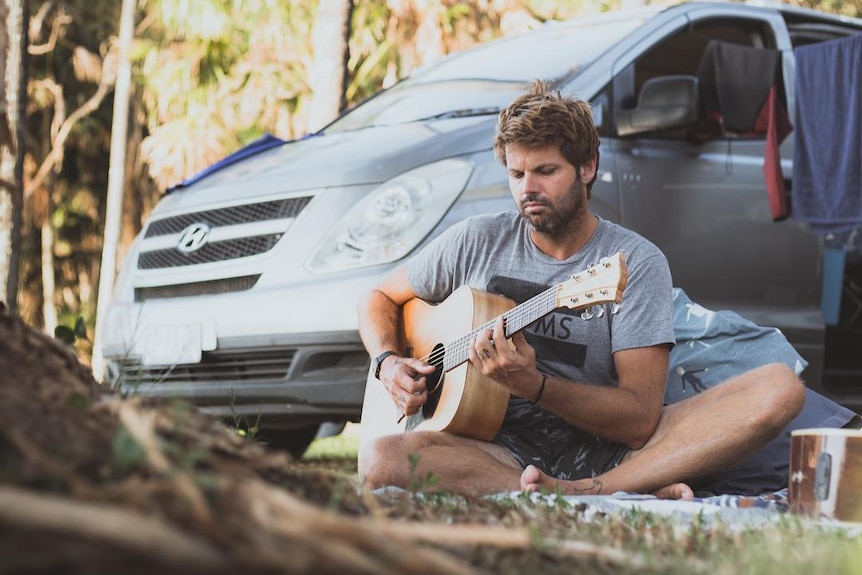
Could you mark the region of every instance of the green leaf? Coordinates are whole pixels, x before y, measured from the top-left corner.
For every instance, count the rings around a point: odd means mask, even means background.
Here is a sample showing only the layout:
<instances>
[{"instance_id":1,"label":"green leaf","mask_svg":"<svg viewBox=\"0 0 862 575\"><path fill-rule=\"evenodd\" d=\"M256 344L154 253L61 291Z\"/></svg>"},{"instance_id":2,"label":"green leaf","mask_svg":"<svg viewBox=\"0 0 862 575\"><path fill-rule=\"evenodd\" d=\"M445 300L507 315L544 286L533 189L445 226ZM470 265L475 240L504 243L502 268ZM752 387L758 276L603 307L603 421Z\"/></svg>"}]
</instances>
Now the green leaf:
<instances>
[{"instance_id":1,"label":"green leaf","mask_svg":"<svg viewBox=\"0 0 862 575\"><path fill-rule=\"evenodd\" d=\"M74 331L74 335L79 339L87 340L87 329L86 324L83 317L79 316L76 321Z\"/></svg>"},{"instance_id":2,"label":"green leaf","mask_svg":"<svg viewBox=\"0 0 862 575\"><path fill-rule=\"evenodd\" d=\"M70 328L62 325L58 325L55 329L54 334L55 338L62 341L68 345L73 345L76 340L76 336L74 331Z\"/></svg>"},{"instance_id":3,"label":"green leaf","mask_svg":"<svg viewBox=\"0 0 862 575\"><path fill-rule=\"evenodd\" d=\"M135 467L143 466L147 460L147 456L145 451L133 436L125 428L120 428L117 432L112 441L111 452L112 450L112 461L119 469L126 470Z\"/></svg>"},{"instance_id":4,"label":"green leaf","mask_svg":"<svg viewBox=\"0 0 862 575\"><path fill-rule=\"evenodd\" d=\"M79 393L73 393L69 398L69 407L77 411L84 411L89 408L91 403L90 398L83 394Z\"/></svg>"}]
</instances>

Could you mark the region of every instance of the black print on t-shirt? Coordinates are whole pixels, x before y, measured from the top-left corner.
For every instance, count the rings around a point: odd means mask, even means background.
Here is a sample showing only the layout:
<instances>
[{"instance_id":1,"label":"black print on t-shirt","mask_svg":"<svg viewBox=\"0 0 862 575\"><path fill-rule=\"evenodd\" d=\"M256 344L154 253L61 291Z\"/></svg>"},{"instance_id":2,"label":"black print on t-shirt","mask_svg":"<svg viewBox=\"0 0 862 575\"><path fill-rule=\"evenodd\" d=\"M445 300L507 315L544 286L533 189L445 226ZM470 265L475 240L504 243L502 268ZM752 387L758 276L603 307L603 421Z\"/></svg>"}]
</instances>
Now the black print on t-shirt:
<instances>
[{"instance_id":1,"label":"black print on t-shirt","mask_svg":"<svg viewBox=\"0 0 862 575\"><path fill-rule=\"evenodd\" d=\"M516 304L520 304L528 300L538 294L548 289L550 286L518 279L499 276L493 276L488 283L485 291L512 299Z\"/></svg>"},{"instance_id":2,"label":"black print on t-shirt","mask_svg":"<svg viewBox=\"0 0 862 575\"><path fill-rule=\"evenodd\" d=\"M527 342L536 349L537 356L548 362L559 362L580 367L584 366L587 350L586 343L573 341L572 325L576 322L581 321L578 312L564 308L555 311L530 325L524 331ZM549 286L514 278L495 276L489 282L485 291L506 297L520 304L549 288Z\"/></svg>"}]
</instances>

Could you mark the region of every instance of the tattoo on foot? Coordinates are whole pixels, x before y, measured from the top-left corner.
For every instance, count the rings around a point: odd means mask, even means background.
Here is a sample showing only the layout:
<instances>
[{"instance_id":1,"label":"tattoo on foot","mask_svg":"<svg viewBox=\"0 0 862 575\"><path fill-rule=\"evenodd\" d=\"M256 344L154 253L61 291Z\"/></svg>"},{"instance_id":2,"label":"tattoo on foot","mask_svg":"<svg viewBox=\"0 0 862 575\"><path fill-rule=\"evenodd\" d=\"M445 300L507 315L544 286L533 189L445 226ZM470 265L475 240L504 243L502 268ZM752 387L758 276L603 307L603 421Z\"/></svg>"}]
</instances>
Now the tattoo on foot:
<instances>
[{"instance_id":1,"label":"tattoo on foot","mask_svg":"<svg viewBox=\"0 0 862 575\"><path fill-rule=\"evenodd\" d=\"M601 494L602 488L603 486L601 481L593 478L591 487L580 489L574 489L573 492L574 495L597 495Z\"/></svg>"}]
</instances>

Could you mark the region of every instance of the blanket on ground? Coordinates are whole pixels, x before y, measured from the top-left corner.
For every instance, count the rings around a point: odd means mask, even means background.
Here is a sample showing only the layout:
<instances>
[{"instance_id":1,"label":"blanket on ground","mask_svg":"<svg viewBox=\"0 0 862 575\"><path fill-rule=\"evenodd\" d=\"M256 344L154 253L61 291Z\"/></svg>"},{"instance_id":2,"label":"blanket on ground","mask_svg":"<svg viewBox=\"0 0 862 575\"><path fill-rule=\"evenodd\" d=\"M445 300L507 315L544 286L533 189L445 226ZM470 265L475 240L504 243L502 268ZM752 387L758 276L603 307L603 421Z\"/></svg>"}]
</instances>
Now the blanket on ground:
<instances>
[{"instance_id":1,"label":"blanket on ground","mask_svg":"<svg viewBox=\"0 0 862 575\"><path fill-rule=\"evenodd\" d=\"M487 497L497 500L529 501L532 505L558 505L560 500L580 511L586 520L599 520L603 517L623 517L634 512L644 512L676 521L685 526L695 524L705 527L723 525L732 529L747 530L794 520L807 525L842 530L852 537L862 536L862 524L826 519L815 520L793 513L790 508L787 489L755 496L735 495L722 495L696 498L692 500L668 500L649 495L621 492L610 495L590 495L576 496L536 493L530 494L528 500L521 491L504 492ZM383 496L390 494L402 495L409 492L412 497L421 498L425 496L421 493L412 493L398 487L390 486L374 490L375 494Z\"/></svg>"}]
</instances>

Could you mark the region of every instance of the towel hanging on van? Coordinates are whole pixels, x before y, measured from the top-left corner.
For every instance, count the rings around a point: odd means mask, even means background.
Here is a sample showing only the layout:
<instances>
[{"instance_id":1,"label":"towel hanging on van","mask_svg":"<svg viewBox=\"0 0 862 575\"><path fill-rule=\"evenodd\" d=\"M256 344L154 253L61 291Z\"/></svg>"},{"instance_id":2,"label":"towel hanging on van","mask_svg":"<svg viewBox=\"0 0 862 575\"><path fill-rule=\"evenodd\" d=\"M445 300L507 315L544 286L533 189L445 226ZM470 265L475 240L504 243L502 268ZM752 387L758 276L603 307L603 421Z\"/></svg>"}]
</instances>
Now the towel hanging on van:
<instances>
[{"instance_id":1,"label":"towel hanging on van","mask_svg":"<svg viewBox=\"0 0 862 575\"><path fill-rule=\"evenodd\" d=\"M726 131L744 135L766 135L763 171L773 221L784 220L790 214L788 196L781 169L780 144L794 128L781 102L781 51L765 49L713 40L707 44L698 67L697 74L700 85L703 117L717 119L722 132L714 136L723 136Z\"/></svg>"},{"instance_id":2,"label":"towel hanging on van","mask_svg":"<svg viewBox=\"0 0 862 575\"><path fill-rule=\"evenodd\" d=\"M779 84L781 55L778 50L764 49L713 40L708 43L701 58L697 72L701 90L701 100L704 111L719 113L725 131L737 133L746 133L754 131L757 118L766 103L771 88Z\"/></svg>"},{"instance_id":3,"label":"towel hanging on van","mask_svg":"<svg viewBox=\"0 0 862 575\"><path fill-rule=\"evenodd\" d=\"M847 38L798 47L794 50L796 57L795 95L796 99L794 122L797 128L795 135L793 161L792 215L795 219L808 223L815 233L823 234L845 232L862 226L862 76L859 71L862 60L862 33Z\"/></svg>"}]
</instances>

